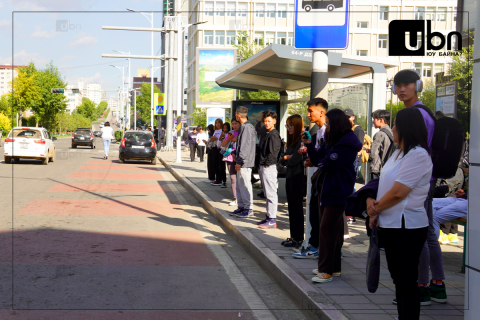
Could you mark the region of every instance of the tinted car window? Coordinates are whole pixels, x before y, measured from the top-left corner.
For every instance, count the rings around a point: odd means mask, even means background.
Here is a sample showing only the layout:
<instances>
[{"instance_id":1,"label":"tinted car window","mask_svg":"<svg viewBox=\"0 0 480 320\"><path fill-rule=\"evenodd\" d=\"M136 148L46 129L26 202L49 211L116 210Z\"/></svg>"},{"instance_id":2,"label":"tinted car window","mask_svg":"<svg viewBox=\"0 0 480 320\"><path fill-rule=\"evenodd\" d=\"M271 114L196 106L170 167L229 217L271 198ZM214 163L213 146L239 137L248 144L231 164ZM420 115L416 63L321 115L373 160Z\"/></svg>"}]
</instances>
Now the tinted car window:
<instances>
[{"instance_id":1,"label":"tinted car window","mask_svg":"<svg viewBox=\"0 0 480 320\"><path fill-rule=\"evenodd\" d=\"M153 135L150 133L146 133L140 132L138 133L126 133L125 135L125 139L128 140L132 140L136 141L141 140L149 140L153 139Z\"/></svg>"},{"instance_id":2,"label":"tinted car window","mask_svg":"<svg viewBox=\"0 0 480 320\"><path fill-rule=\"evenodd\" d=\"M41 139L41 133L39 130L23 129L14 129L11 134L11 135L13 138L17 137L22 138L26 138Z\"/></svg>"},{"instance_id":3,"label":"tinted car window","mask_svg":"<svg viewBox=\"0 0 480 320\"><path fill-rule=\"evenodd\" d=\"M90 130L77 130L76 129L75 134L84 135L90 135Z\"/></svg>"}]
</instances>

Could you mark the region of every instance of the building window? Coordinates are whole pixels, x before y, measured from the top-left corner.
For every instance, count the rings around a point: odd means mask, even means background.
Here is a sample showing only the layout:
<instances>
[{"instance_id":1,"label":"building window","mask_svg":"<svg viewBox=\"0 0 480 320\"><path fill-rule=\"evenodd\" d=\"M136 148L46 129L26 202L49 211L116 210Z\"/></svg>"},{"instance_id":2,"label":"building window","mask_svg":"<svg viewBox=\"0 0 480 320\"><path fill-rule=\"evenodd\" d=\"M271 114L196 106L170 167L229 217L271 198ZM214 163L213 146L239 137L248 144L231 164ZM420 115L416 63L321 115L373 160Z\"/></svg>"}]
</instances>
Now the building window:
<instances>
[{"instance_id":1,"label":"building window","mask_svg":"<svg viewBox=\"0 0 480 320\"><path fill-rule=\"evenodd\" d=\"M435 7L427 7L426 14L426 20L430 20L434 21L435 19Z\"/></svg>"},{"instance_id":2,"label":"building window","mask_svg":"<svg viewBox=\"0 0 480 320\"><path fill-rule=\"evenodd\" d=\"M433 39L434 39L433 43L435 46L439 46L441 44L441 40L440 37L435 36ZM438 49L439 50L444 50L445 47L445 42L444 45L442 48Z\"/></svg>"},{"instance_id":3,"label":"building window","mask_svg":"<svg viewBox=\"0 0 480 320\"><path fill-rule=\"evenodd\" d=\"M262 18L264 17L265 11L265 4L255 4L255 17Z\"/></svg>"},{"instance_id":4,"label":"building window","mask_svg":"<svg viewBox=\"0 0 480 320\"><path fill-rule=\"evenodd\" d=\"M455 13L457 12L453 13L453 21L456 22L457 20L457 13Z\"/></svg>"},{"instance_id":5,"label":"building window","mask_svg":"<svg viewBox=\"0 0 480 320\"><path fill-rule=\"evenodd\" d=\"M290 46L293 46L293 33L288 33L288 43L286 43Z\"/></svg>"},{"instance_id":6,"label":"building window","mask_svg":"<svg viewBox=\"0 0 480 320\"><path fill-rule=\"evenodd\" d=\"M387 39L388 39L387 35L379 35L378 46L378 48L387 48Z\"/></svg>"},{"instance_id":7,"label":"building window","mask_svg":"<svg viewBox=\"0 0 480 320\"><path fill-rule=\"evenodd\" d=\"M424 14L425 8L423 7L417 7L416 9L415 16L415 20L424 20Z\"/></svg>"},{"instance_id":8,"label":"building window","mask_svg":"<svg viewBox=\"0 0 480 320\"><path fill-rule=\"evenodd\" d=\"M214 2L205 2L205 16L213 16L214 6Z\"/></svg>"},{"instance_id":9,"label":"building window","mask_svg":"<svg viewBox=\"0 0 480 320\"><path fill-rule=\"evenodd\" d=\"M238 3L238 9L237 16L240 17L246 17L247 5L247 3Z\"/></svg>"},{"instance_id":10,"label":"building window","mask_svg":"<svg viewBox=\"0 0 480 320\"><path fill-rule=\"evenodd\" d=\"M434 76L438 73L444 72L443 71L443 64L435 64L434 75Z\"/></svg>"},{"instance_id":11,"label":"building window","mask_svg":"<svg viewBox=\"0 0 480 320\"><path fill-rule=\"evenodd\" d=\"M213 31L204 31L204 44L207 45L213 45Z\"/></svg>"},{"instance_id":12,"label":"building window","mask_svg":"<svg viewBox=\"0 0 480 320\"><path fill-rule=\"evenodd\" d=\"M357 28L368 28L368 22L359 22L361 21L357 22Z\"/></svg>"},{"instance_id":13,"label":"building window","mask_svg":"<svg viewBox=\"0 0 480 320\"><path fill-rule=\"evenodd\" d=\"M275 33L273 32L266 32L265 40L265 44L268 45L273 44L275 40Z\"/></svg>"},{"instance_id":14,"label":"building window","mask_svg":"<svg viewBox=\"0 0 480 320\"><path fill-rule=\"evenodd\" d=\"M368 52L368 50L356 50L356 55L359 56L367 56Z\"/></svg>"},{"instance_id":15,"label":"building window","mask_svg":"<svg viewBox=\"0 0 480 320\"><path fill-rule=\"evenodd\" d=\"M236 3L234 2L227 2L227 16L235 17Z\"/></svg>"},{"instance_id":16,"label":"building window","mask_svg":"<svg viewBox=\"0 0 480 320\"><path fill-rule=\"evenodd\" d=\"M187 105L187 99L184 99L184 105Z\"/></svg>"},{"instance_id":17,"label":"building window","mask_svg":"<svg viewBox=\"0 0 480 320\"><path fill-rule=\"evenodd\" d=\"M267 18L275 18L275 4L267 4L267 15L266 13Z\"/></svg>"},{"instance_id":18,"label":"building window","mask_svg":"<svg viewBox=\"0 0 480 320\"><path fill-rule=\"evenodd\" d=\"M432 64L430 63L426 63L424 64L423 73L423 77L432 77Z\"/></svg>"},{"instance_id":19,"label":"building window","mask_svg":"<svg viewBox=\"0 0 480 320\"><path fill-rule=\"evenodd\" d=\"M286 18L286 14L287 6L286 4L278 4L277 17L280 18Z\"/></svg>"},{"instance_id":20,"label":"building window","mask_svg":"<svg viewBox=\"0 0 480 320\"><path fill-rule=\"evenodd\" d=\"M227 31L226 34L226 44L229 45L234 45L235 43L235 31Z\"/></svg>"},{"instance_id":21,"label":"building window","mask_svg":"<svg viewBox=\"0 0 480 320\"><path fill-rule=\"evenodd\" d=\"M264 45L264 33L262 32L255 32L254 39L254 43L257 45Z\"/></svg>"},{"instance_id":22,"label":"building window","mask_svg":"<svg viewBox=\"0 0 480 320\"><path fill-rule=\"evenodd\" d=\"M218 45L224 45L224 41L225 33L224 31L215 31L215 44Z\"/></svg>"},{"instance_id":23,"label":"building window","mask_svg":"<svg viewBox=\"0 0 480 320\"><path fill-rule=\"evenodd\" d=\"M439 9L438 7L437 14L437 21L446 21L446 16L447 8L445 7L440 7Z\"/></svg>"},{"instance_id":24,"label":"building window","mask_svg":"<svg viewBox=\"0 0 480 320\"><path fill-rule=\"evenodd\" d=\"M225 2L216 2L215 6L216 16L218 16L223 17L225 14Z\"/></svg>"},{"instance_id":25,"label":"building window","mask_svg":"<svg viewBox=\"0 0 480 320\"><path fill-rule=\"evenodd\" d=\"M278 32L277 35L277 44L287 45L286 44L286 33L284 32Z\"/></svg>"},{"instance_id":26,"label":"building window","mask_svg":"<svg viewBox=\"0 0 480 320\"><path fill-rule=\"evenodd\" d=\"M293 15L295 10L294 7L294 5L288 5L288 18L292 18L293 20Z\"/></svg>"},{"instance_id":27,"label":"building window","mask_svg":"<svg viewBox=\"0 0 480 320\"><path fill-rule=\"evenodd\" d=\"M388 7L385 7L381 6L380 8L379 19L382 20L388 20Z\"/></svg>"}]
</instances>

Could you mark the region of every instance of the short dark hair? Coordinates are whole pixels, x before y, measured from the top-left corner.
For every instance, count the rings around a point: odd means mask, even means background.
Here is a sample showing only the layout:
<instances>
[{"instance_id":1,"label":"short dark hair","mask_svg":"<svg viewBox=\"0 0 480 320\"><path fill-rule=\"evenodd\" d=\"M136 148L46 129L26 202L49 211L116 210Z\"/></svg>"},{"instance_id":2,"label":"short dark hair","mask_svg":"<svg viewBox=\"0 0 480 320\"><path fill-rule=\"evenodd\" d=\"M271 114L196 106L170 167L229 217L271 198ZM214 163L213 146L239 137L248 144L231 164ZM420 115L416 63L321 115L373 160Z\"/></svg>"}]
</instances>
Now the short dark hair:
<instances>
[{"instance_id":1,"label":"short dark hair","mask_svg":"<svg viewBox=\"0 0 480 320\"><path fill-rule=\"evenodd\" d=\"M396 85L403 84L407 84L414 83L418 80L420 80L420 76L412 69L406 69L399 71L394 77L394 84Z\"/></svg>"},{"instance_id":2,"label":"short dark hair","mask_svg":"<svg viewBox=\"0 0 480 320\"><path fill-rule=\"evenodd\" d=\"M107 122L105 122L104 126L110 126L110 124L107 120Z\"/></svg>"},{"instance_id":3,"label":"short dark hair","mask_svg":"<svg viewBox=\"0 0 480 320\"><path fill-rule=\"evenodd\" d=\"M275 111L270 110L266 110L264 111L263 112L263 118L265 119L267 117L271 117L273 119L277 119L277 115Z\"/></svg>"},{"instance_id":4,"label":"short dark hair","mask_svg":"<svg viewBox=\"0 0 480 320\"><path fill-rule=\"evenodd\" d=\"M227 122L226 121L223 125L222 129L226 126L227 127L227 131L230 131L231 129L230 124Z\"/></svg>"},{"instance_id":5,"label":"short dark hair","mask_svg":"<svg viewBox=\"0 0 480 320\"><path fill-rule=\"evenodd\" d=\"M188 124L184 124L184 127L187 128L188 126Z\"/></svg>"},{"instance_id":6,"label":"short dark hair","mask_svg":"<svg viewBox=\"0 0 480 320\"><path fill-rule=\"evenodd\" d=\"M445 115L441 110L440 112L439 110L435 112L435 118L438 119L445 117Z\"/></svg>"},{"instance_id":7,"label":"short dark hair","mask_svg":"<svg viewBox=\"0 0 480 320\"><path fill-rule=\"evenodd\" d=\"M202 129L204 128L200 125L199 125L195 128L198 130Z\"/></svg>"},{"instance_id":8,"label":"short dark hair","mask_svg":"<svg viewBox=\"0 0 480 320\"><path fill-rule=\"evenodd\" d=\"M313 98L307 102L307 107L313 106L316 107L320 106L324 108L326 110L328 110L328 103L325 99L321 98Z\"/></svg>"},{"instance_id":9,"label":"short dark hair","mask_svg":"<svg viewBox=\"0 0 480 320\"><path fill-rule=\"evenodd\" d=\"M241 118L245 118L249 119L247 117L248 113L248 109L247 108L243 106L239 106L236 110L236 114L239 114Z\"/></svg>"},{"instance_id":10,"label":"short dark hair","mask_svg":"<svg viewBox=\"0 0 480 320\"><path fill-rule=\"evenodd\" d=\"M347 133L352 131L352 126L349 120L345 115L344 111L339 109L335 108L330 110L325 114L328 119L330 128L329 132L325 132L325 142L330 145L334 145L336 143Z\"/></svg>"},{"instance_id":11,"label":"short dark hair","mask_svg":"<svg viewBox=\"0 0 480 320\"><path fill-rule=\"evenodd\" d=\"M422 147L430 153L430 150L428 146L428 132L425 124L424 119L420 111L416 108L406 108L401 110L397 113L395 121L395 125L398 135L399 145L403 140L404 150L404 156L412 149L417 146Z\"/></svg>"},{"instance_id":12,"label":"short dark hair","mask_svg":"<svg viewBox=\"0 0 480 320\"><path fill-rule=\"evenodd\" d=\"M389 124L390 118L390 112L386 111L387 110L379 109L381 110L376 110L373 112L372 113L372 118L377 119L383 119L385 123L385 124Z\"/></svg>"}]
</instances>

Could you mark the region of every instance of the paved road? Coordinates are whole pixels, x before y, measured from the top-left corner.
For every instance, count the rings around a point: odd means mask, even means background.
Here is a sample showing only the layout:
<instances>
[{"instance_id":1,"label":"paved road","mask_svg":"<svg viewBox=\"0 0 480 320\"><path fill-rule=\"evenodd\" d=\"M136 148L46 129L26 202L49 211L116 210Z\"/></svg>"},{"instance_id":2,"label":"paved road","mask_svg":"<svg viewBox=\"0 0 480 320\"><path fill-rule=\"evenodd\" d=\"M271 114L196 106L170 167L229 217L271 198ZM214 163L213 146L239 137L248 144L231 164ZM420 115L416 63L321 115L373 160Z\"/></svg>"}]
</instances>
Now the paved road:
<instances>
[{"instance_id":1,"label":"paved road","mask_svg":"<svg viewBox=\"0 0 480 320\"><path fill-rule=\"evenodd\" d=\"M309 319L311 314L298 310L297 306L242 248L199 204L162 166L139 162L121 164L116 161L118 144L112 145L109 160L103 160L102 140L97 141L97 149L82 148L70 149L70 139L60 138L56 143L56 161L46 166L39 162L22 160L14 164L0 163L0 180L4 210L0 216L1 239L0 254L0 319L162 319Z\"/></svg>"}]
</instances>

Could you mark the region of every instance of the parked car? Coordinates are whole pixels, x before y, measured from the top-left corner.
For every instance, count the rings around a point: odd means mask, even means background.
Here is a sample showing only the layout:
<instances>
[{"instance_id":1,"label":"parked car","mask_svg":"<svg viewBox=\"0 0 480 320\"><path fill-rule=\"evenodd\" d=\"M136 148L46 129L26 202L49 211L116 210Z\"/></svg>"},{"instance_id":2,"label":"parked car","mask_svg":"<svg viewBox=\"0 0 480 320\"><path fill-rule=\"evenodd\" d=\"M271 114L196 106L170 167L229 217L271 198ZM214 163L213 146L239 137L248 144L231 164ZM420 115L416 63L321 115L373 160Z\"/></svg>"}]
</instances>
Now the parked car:
<instances>
[{"instance_id":1,"label":"parked car","mask_svg":"<svg viewBox=\"0 0 480 320\"><path fill-rule=\"evenodd\" d=\"M77 146L89 146L93 149L96 148L96 140L92 130L89 128L77 128L73 134L72 135L72 148L77 148Z\"/></svg>"},{"instance_id":2,"label":"parked car","mask_svg":"<svg viewBox=\"0 0 480 320\"><path fill-rule=\"evenodd\" d=\"M129 130L125 132L125 133L120 145L119 150L119 162L123 162L126 160L142 160L151 161L152 164L156 165L156 148L153 133L148 131L139 131Z\"/></svg>"},{"instance_id":3,"label":"parked car","mask_svg":"<svg viewBox=\"0 0 480 320\"><path fill-rule=\"evenodd\" d=\"M102 131L94 131L94 136L99 137L103 136L102 135Z\"/></svg>"},{"instance_id":4,"label":"parked car","mask_svg":"<svg viewBox=\"0 0 480 320\"><path fill-rule=\"evenodd\" d=\"M99 127L102 128L104 127L104 124L100 124Z\"/></svg>"},{"instance_id":5,"label":"parked car","mask_svg":"<svg viewBox=\"0 0 480 320\"><path fill-rule=\"evenodd\" d=\"M5 163L11 163L12 159L17 162L22 158L25 159L30 159L41 160L44 165L48 165L49 162L55 162L55 146L53 142L58 139L55 137L51 137L45 128L39 127L14 127L9 133L4 142L4 153Z\"/></svg>"}]
</instances>

